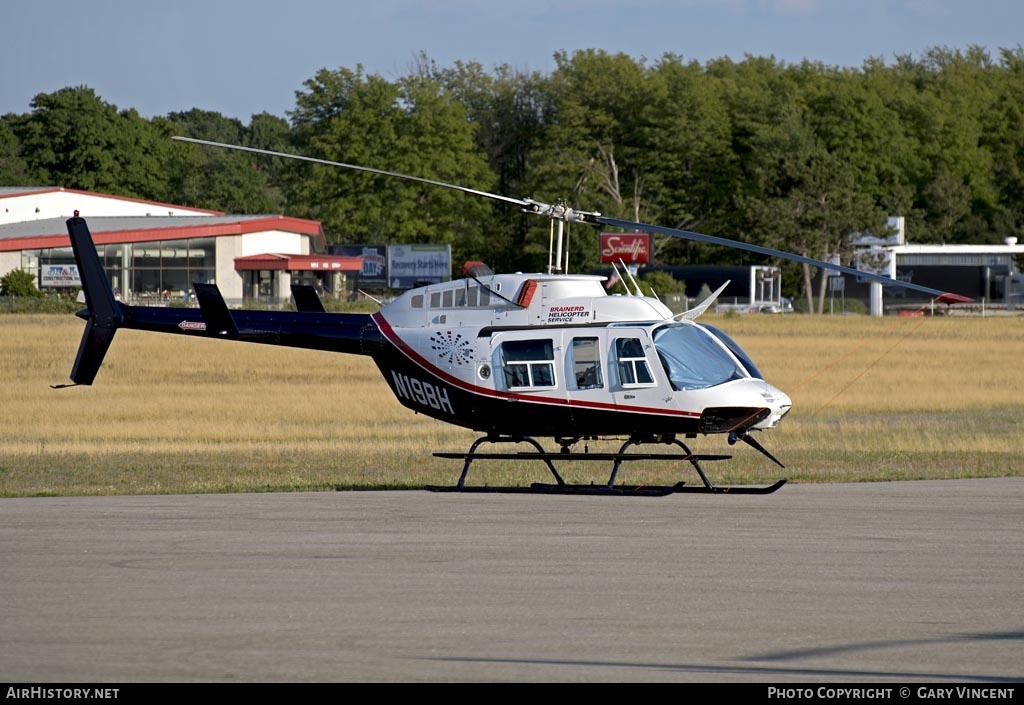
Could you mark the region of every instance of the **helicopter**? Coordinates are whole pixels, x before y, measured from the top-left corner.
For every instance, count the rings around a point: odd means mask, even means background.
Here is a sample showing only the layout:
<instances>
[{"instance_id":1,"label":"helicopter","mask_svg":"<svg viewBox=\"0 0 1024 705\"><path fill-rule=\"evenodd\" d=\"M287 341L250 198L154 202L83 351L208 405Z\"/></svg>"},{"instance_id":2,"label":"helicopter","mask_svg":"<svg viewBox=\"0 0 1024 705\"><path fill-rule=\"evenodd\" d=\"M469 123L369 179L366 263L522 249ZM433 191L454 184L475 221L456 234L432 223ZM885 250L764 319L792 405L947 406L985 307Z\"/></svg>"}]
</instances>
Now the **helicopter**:
<instances>
[{"instance_id":1,"label":"helicopter","mask_svg":"<svg viewBox=\"0 0 1024 705\"><path fill-rule=\"evenodd\" d=\"M969 299L908 282L726 238L626 220L527 199L513 198L419 177L299 155L176 136L180 141L319 163L415 181L512 204L552 221L558 232L547 273L495 273L483 263L466 263L460 279L408 289L373 313L328 313L312 286L292 286L296 311L229 309L216 284L193 283L198 309L128 305L116 299L85 221L78 213L66 221L87 307L76 315L87 322L68 384L54 386L92 385L117 330L123 328L370 356L399 403L412 411L483 434L464 453L435 452L434 457L463 460L462 472L453 486L427 485L425 490L449 492L509 492L659 496L677 493L771 494L786 484L785 478L767 486L720 486L712 482L701 463L732 457L693 453L684 440L715 434L726 435L729 445L742 442L784 467L754 436L777 426L793 407L789 395L766 381L748 354L721 329L695 320L712 305L728 283L694 308L677 315L656 297L643 295L635 282L627 295L608 294L604 276L562 272L563 227L567 223L602 225L701 241L808 264L926 293L945 304ZM470 468L475 460L535 460L545 464L553 480L512 487L466 484ZM637 460L667 460L690 463L701 484L631 485L616 482L622 463ZM554 463L579 460L612 463L607 481L601 484L568 484ZM589 441L625 439L616 453L590 453ZM483 444L528 444L530 452L479 452ZM627 452L650 443L676 447L671 453ZM537 438L551 438L559 449L547 451Z\"/></svg>"}]
</instances>

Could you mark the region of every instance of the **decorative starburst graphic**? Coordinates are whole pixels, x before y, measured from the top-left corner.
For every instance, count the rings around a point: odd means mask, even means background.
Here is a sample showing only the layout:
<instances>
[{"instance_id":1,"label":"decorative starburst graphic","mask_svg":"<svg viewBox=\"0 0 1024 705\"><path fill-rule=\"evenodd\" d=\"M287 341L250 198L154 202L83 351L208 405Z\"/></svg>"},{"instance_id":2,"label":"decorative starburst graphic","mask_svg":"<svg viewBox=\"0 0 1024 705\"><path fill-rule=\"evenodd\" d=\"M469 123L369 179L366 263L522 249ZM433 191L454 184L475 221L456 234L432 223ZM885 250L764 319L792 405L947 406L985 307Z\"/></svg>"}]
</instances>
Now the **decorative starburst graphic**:
<instances>
[{"instance_id":1,"label":"decorative starburst graphic","mask_svg":"<svg viewBox=\"0 0 1024 705\"><path fill-rule=\"evenodd\" d=\"M430 339L433 344L432 348L440 361L461 366L471 364L473 360L473 353L470 347L470 341L461 334L453 334L451 330L444 333L433 334Z\"/></svg>"}]
</instances>

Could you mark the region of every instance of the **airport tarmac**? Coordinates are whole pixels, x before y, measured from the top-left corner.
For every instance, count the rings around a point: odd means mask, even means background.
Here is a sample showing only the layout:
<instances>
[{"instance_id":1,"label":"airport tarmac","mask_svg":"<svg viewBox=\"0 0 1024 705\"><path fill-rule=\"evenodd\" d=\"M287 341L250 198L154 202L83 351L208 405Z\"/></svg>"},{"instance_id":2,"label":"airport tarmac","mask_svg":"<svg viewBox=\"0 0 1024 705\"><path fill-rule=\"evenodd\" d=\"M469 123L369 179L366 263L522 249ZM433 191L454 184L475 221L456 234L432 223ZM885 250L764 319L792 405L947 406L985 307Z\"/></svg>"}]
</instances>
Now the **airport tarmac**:
<instances>
[{"instance_id":1,"label":"airport tarmac","mask_svg":"<svg viewBox=\"0 0 1024 705\"><path fill-rule=\"evenodd\" d=\"M1021 682L1024 673L1024 478L787 486L772 495L673 495L662 498L440 493L414 491L0 499L0 680L8 682L579 682L950 683Z\"/></svg>"}]
</instances>

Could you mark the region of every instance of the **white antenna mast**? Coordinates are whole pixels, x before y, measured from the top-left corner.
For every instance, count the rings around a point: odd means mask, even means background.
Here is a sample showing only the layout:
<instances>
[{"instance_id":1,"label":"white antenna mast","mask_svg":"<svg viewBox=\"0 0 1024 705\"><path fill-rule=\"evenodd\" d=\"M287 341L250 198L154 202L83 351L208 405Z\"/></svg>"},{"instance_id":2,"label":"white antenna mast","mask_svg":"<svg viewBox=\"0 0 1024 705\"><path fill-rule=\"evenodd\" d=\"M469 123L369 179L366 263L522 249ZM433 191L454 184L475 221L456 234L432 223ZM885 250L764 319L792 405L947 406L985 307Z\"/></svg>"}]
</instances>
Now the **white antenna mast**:
<instances>
[{"instance_id":1,"label":"white antenna mast","mask_svg":"<svg viewBox=\"0 0 1024 705\"><path fill-rule=\"evenodd\" d=\"M611 263L617 279L616 283L621 282L623 283L624 288L626 288L627 294L629 294L629 290L622 276L619 272L614 260L609 263Z\"/></svg>"},{"instance_id":2,"label":"white antenna mast","mask_svg":"<svg viewBox=\"0 0 1024 705\"><path fill-rule=\"evenodd\" d=\"M642 290L630 271L624 261L620 258L620 263L632 282L636 291L635 295L639 296L643 296Z\"/></svg>"}]
</instances>

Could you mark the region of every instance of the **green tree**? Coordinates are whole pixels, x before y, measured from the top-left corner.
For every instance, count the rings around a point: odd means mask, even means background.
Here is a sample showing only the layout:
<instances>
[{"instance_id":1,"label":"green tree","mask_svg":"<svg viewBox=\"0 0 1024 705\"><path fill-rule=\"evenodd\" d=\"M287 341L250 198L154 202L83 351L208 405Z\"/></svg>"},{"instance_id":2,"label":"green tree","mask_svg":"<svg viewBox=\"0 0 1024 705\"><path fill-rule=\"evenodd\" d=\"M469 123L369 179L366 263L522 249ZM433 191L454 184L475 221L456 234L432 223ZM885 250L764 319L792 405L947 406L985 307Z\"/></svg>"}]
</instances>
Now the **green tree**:
<instances>
[{"instance_id":1,"label":"green tree","mask_svg":"<svg viewBox=\"0 0 1024 705\"><path fill-rule=\"evenodd\" d=\"M900 89L880 59L868 59L861 71L820 67L807 75L802 93L808 108L807 120L827 150L849 165L855 188L870 198L890 214L906 214L914 202L917 179L926 169L917 139L908 133L895 104L904 99L897 96Z\"/></svg>"},{"instance_id":2,"label":"green tree","mask_svg":"<svg viewBox=\"0 0 1024 705\"><path fill-rule=\"evenodd\" d=\"M34 185L35 179L30 175L28 165L22 156L22 147L20 141L15 133L14 124L24 120L26 116L19 116L10 114L0 117L0 186L23 186Z\"/></svg>"},{"instance_id":3,"label":"green tree","mask_svg":"<svg viewBox=\"0 0 1024 705\"><path fill-rule=\"evenodd\" d=\"M474 128L461 104L432 77L413 74L393 83L375 75L366 76L360 66L355 72L344 68L334 71L321 70L298 97L293 122L301 151L311 156L487 191L493 189L494 177L474 140ZM305 215L322 221L330 242L428 242L452 244L455 261L480 258L487 234L483 225L490 211L489 202L451 189L357 170L318 165L299 164L288 179L289 202L302 205Z\"/></svg>"},{"instance_id":4,"label":"green tree","mask_svg":"<svg viewBox=\"0 0 1024 705\"><path fill-rule=\"evenodd\" d=\"M640 279L645 294L653 296L676 293L685 293L686 289L685 281L678 280L666 271L655 270L643 273Z\"/></svg>"},{"instance_id":5,"label":"green tree","mask_svg":"<svg viewBox=\"0 0 1024 705\"><path fill-rule=\"evenodd\" d=\"M293 139L292 131L288 121L280 117L264 112L253 116L243 136L243 146L285 153L291 152ZM264 191L272 203L275 211L283 210L284 206L284 198L282 184L285 174L287 160L279 158L267 158L249 161L252 165L266 176Z\"/></svg>"},{"instance_id":6,"label":"green tree","mask_svg":"<svg viewBox=\"0 0 1024 705\"><path fill-rule=\"evenodd\" d=\"M164 200L170 196L165 166L167 150L161 135L133 109L118 113L117 108L101 100L90 87L63 88L51 94L38 94L32 102L32 111L28 119L15 124L16 133L22 144L24 158L30 171L49 184L140 198Z\"/></svg>"},{"instance_id":7,"label":"green tree","mask_svg":"<svg viewBox=\"0 0 1024 705\"><path fill-rule=\"evenodd\" d=\"M538 200L550 203L563 201L570 207L633 220L650 219L652 202L648 190L652 161L639 107L654 100L646 66L626 55L594 50L582 50L569 55L563 52L556 54L557 68L547 84L549 113L543 138L531 155L531 175L529 183ZM573 245L571 251L572 270L591 269L597 262L598 248L592 232L584 229L582 243ZM541 221L532 227L525 248L538 260L548 252L550 227Z\"/></svg>"},{"instance_id":8,"label":"green tree","mask_svg":"<svg viewBox=\"0 0 1024 705\"><path fill-rule=\"evenodd\" d=\"M496 194L519 198L533 196L527 184L531 169L531 152L543 142L546 117L550 112L546 87L547 79L536 72L518 71L506 65L497 67L492 74L485 73L480 64L456 62L453 68L441 69L423 56L418 72L435 79L465 108L467 118L474 127L474 138L478 148L484 153L491 171L497 177L494 186ZM523 254L529 227L535 225L536 217L522 213L519 208L501 201L494 201L489 220L482 226L489 234L484 249L484 260L500 271L532 269L531 259Z\"/></svg>"},{"instance_id":9,"label":"green tree","mask_svg":"<svg viewBox=\"0 0 1024 705\"><path fill-rule=\"evenodd\" d=\"M992 180L998 187L997 204L992 215L992 227L990 233L981 241L1000 242L1007 237L1016 237L1024 227L1024 49L1019 47L1014 50L1002 49L999 76L993 91L993 107L986 113L982 142L992 156Z\"/></svg>"},{"instance_id":10,"label":"green tree","mask_svg":"<svg viewBox=\"0 0 1024 705\"><path fill-rule=\"evenodd\" d=\"M751 170L759 186L758 192L740 199L753 229L763 234L768 246L824 261L848 254L850 234L857 231L882 232L886 215L863 193L857 189L855 169L846 161L828 150L805 118L804 108L795 102L776 125L763 128L759 136L752 144L756 145L756 156L751 162ZM821 277L817 308L813 303L811 272L809 265L802 265L805 295L808 302L808 310L822 312L826 277Z\"/></svg>"},{"instance_id":11,"label":"green tree","mask_svg":"<svg viewBox=\"0 0 1024 705\"><path fill-rule=\"evenodd\" d=\"M177 135L229 144L247 146L248 132L239 119L225 117L219 113L195 108L186 112L171 113L167 117L155 120L169 145L168 169L171 174L170 187L174 203L236 214L261 214L277 212L284 206L282 196L270 185L270 175L266 167L269 160L241 151L170 141L170 136ZM266 134L271 123L260 118L261 136Z\"/></svg>"},{"instance_id":12,"label":"green tree","mask_svg":"<svg viewBox=\"0 0 1024 705\"><path fill-rule=\"evenodd\" d=\"M964 242L988 227L978 223L991 218L997 199L992 176L992 153L985 145L985 124L991 117L995 96L995 68L985 51L975 47L965 53L935 46L917 60L907 55L898 57L891 71L892 79L901 87L895 107L907 132L915 141L919 156L912 176L915 187L914 205L907 215L909 231L920 241ZM965 198L970 206L964 209Z\"/></svg>"},{"instance_id":13,"label":"green tree","mask_svg":"<svg viewBox=\"0 0 1024 705\"><path fill-rule=\"evenodd\" d=\"M696 62L685 62L675 55L666 55L656 64L650 77L652 94L651 100L640 106L644 149L648 152L647 185L649 218L668 226L717 234L729 226L735 195L741 181L738 162L732 148L731 118L723 97L724 84L709 74ZM693 242L656 235L653 252L659 261L680 263L691 260Z\"/></svg>"},{"instance_id":14,"label":"green tree","mask_svg":"<svg viewBox=\"0 0 1024 705\"><path fill-rule=\"evenodd\" d=\"M884 215L905 215L909 236L917 241L998 242L1024 226L1024 49L1003 49L995 62L983 48L958 50L935 46L916 58L899 56L892 65L873 57L859 69L830 67L808 61L788 66L772 57L720 58L702 65L668 53L655 62L592 49L556 54L556 69L547 76L501 67L486 73L477 62L440 67L423 55L408 75L394 81L350 69L320 70L300 91L288 120L261 112L249 125L200 108L146 121L131 109L119 112L84 85L37 96L29 114L0 117L0 185L60 185L240 213L283 212L321 220L330 241L429 241L452 243L456 258L483 259L500 268L541 269L546 262L552 225L507 203L378 175L172 142L175 134L318 157L418 176L507 196L565 203L574 208L729 237L824 258L843 255L849 231L881 229ZM658 262L751 263L753 254L659 235L654 246ZM568 245L572 270L588 269L596 260L595 234L577 225ZM784 264L786 282L809 278L797 265Z\"/></svg>"},{"instance_id":15,"label":"green tree","mask_svg":"<svg viewBox=\"0 0 1024 705\"><path fill-rule=\"evenodd\" d=\"M43 295L36 286L35 278L31 273L19 269L13 270L0 278L0 295L6 296L25 297L32 297L39 298Z\"/></svg>"},{"instance_id":16,"label":"green tree","mask_svg":"<svg viewBox=\"0 0 1024 705\"><path fill-rule=\"evenodd\" d=\"M171 201L173 196L168 166L173 147L168 135L158 125L139 116L134 108L119 113L119 140L115 156L117 165L118 185L111 184L111 189L120 188L113 192L150 200L165 202Z\"/></svg>"}]
</instances>

